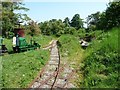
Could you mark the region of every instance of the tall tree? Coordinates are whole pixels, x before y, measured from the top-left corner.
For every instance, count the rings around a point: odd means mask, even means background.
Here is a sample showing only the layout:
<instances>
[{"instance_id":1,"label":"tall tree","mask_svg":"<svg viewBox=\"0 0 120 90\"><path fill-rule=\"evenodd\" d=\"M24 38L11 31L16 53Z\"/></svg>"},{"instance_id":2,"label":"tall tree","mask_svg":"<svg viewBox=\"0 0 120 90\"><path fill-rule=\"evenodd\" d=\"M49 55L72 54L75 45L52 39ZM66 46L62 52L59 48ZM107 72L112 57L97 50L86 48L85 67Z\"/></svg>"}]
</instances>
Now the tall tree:
<instances>
[{"instance_id":1,"label":"tall tree","mask_svg":"<svg viewBox=\"0 0 120 90\"><path fill-rule=\"evenodd\" d=\"M5 37L9 36L9 34L13 32L15 25L19 20L27 20L31 18L27 17L27 15L25 14L21 15L23 14L17 13L17 14L13 11L18 10L25 10L26 11L30 9L23 7L24 3L23 5L22 2L20 0L16 2L14 2L11 0L7 1L9 0L4 0L4 2L2 2L2 18L1 16L2 24L2 35Z\"/></svg>"},{"instance_id":2,"label":"tall tree","mask_svg":"<svg viewBox=\"0 0 120 90\"><path fill-rule=\"evenodd\" d=\"M111 2L107 5L109 5L106 10L106 14L107 26L106 25L107 29L114 27L119 27L120 25L120 1L116 2Z\"/></svg>"},{"instance_id":3,"label":"tall tree","mask_svg":"<svg viewBox=\"0 0 120 90\"><path fill-rule=\"evenodd\" d=\"M78 31L78 29L83 27L83 23L82 19L81 19L79 14L75 14L72 19L71 22L71 26L76 28Z\"/></svg>"},{"instance_id":4,"label":"tall tree","mask_svg":"<svg viewBox=\"0 0 120 90\"><path fill-rule=\"evenodd\" d=\"M97 30L95 29L100 29L104 30L107 29L105 30L110 29L114 27L120 27L120 1L115 1L113 2L109 2L108 5L107 9L103 12L102 13L98 12L95 13L88 16L87 18L88 28L90 29Z\"/></svg>"},{"instance_id":5,"label":"tall tree","mask_svg":"<svg viewBox=\"0 0 120 90\"><path fill-rule=\"evenodd\" d=\"M66 17L63 22L63 24L64 22L66 26L69 27L70 26L70 22L68 17Z\"/></svg>"},{"instance_id":6,"label":"tall tree","mask_svg":"<svg viewBox=\"0 0 120 90\"><path fill-rule=\"evenodd\" d=\"M59 36L64 33L64 29L65 25L62 21L63 20L58 19L60 20L55 19L51 19L53 20L42 22L44 23L39 23L39 24L42 34L49 35L54 35Z\"/></svg>"},{"instance_id":7,"label":"tall tree","mask_svg":"<svg viewBox=\"0 0 120 90\"><path fill-rule=\"evenodd\" d=\"M101 13L100 12L96 12L96 13L89 15L88 14L87 20L87 24L88 28L93 30L97 29L97 25L98 26L101 15Z\"/></svg>"},{"instance_id":8,"label":"tall tree","mask_svg":"<svg viewBox=\"0 0 120 90\"><path fill-rule=\"evenodd\" d=\"M30 21L29 24L29 33L31 36L35 35L39 35L41 32L39 27L37 23L38 22Z\"/></svg>"}]
</instances>

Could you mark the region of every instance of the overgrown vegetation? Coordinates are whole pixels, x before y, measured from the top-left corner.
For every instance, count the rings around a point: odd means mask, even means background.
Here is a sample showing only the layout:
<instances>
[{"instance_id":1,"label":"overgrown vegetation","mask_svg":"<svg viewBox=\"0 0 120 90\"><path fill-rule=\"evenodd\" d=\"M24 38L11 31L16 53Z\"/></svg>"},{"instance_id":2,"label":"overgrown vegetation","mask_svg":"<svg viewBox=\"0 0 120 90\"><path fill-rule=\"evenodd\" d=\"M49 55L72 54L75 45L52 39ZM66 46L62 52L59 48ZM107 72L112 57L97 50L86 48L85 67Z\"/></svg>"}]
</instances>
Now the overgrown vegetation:
<instances>
[{"instance_id":1,"label":"overgrown vegetation","mask_svg":"<svg viewBox=\"0 0 120 90\"><path fill-rule=\"evenodd\" d=\"M78 71L79 77L80 78L76 80L76 85L77 87L92 88L118 88L119 86L119 80L118 71L120 67L119 63L119 59L120 57L118 53L118 32L119 28L115 28L107 32L99 31L95 31L88 34L86 35L93 37L90 43L90 45L87 49L83 50L80 45L79 40L78 38L72 35L62 35L59 39L59 45L61 56L61 61L64 62L69 62L72 66L73 67L78 70L78 68L79 66L80 71ZM84 35L84 32L83 33Z\"/></svg>"},{"instance_id":2,"label":"overgrown vegetation","mask_svg":"<svg viewBox=\"0 0 120 90\"><path fill-rule=\"evenodd\" d=\"M93 41L91 46L85 50L85 53L86 55L84 60L82 66L79 67L82 68L84 77L82 84L83 84L83 87L90 88L118 88L120 83L119 84L119 80L118 71L120 67L119 63L119 59L120 57L118 53L118 32L119 28L114 28L116 29L112 29L110 32L104 33L102 34L104 35L101 35L97 36L97 40Z\"/></svg>"},{"instance_id":3,"label":"overgrown vegetation","mask_svg":"<svg viewBox=\"0 0 120 90\"><path fill-rule=\"evenodd\" d=\"M79 69L79 65L82 61L84 57L82 56L84 55L83 50L80 45L79 40L78 38L72 35L66 34L68 35L61 35L59 39L58 38L59 42L58 44L59 48L61 57L61 64L68 63L69 63L69 67L70 66L76 70L78 71L77 74L80 76L78 77L76 79L76 83L75 82L75 81L72 81L74 84L77 84L76 85L78 88L77 83L78 78L81 80L83 80L83 76L82 73L79 73L78 69Z\"/></svg>"},{"instance_id":4,"label":"overgrown vegetation","mask_svg":"<svg viewBox=\"0 0 120 90\"><path fill-rule=\"evenodd\" d=\"M83 55L82 51L83 51L80 47L79 41L75 36L71 35L62 35L59 39L59 45L61 57L61 60L71 62L73 62L77 64L79 63L82 57L82 53Z\"/></svg>"}]
</instances>

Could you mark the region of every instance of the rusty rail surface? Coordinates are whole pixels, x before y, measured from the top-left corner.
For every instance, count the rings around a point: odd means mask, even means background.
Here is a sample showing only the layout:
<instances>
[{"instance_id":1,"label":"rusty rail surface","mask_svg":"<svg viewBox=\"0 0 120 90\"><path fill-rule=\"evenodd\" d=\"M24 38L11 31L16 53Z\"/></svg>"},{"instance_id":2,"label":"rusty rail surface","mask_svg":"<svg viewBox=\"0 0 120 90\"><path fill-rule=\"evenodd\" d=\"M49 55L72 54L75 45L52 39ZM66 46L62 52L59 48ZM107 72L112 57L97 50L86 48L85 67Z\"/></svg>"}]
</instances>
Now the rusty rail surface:
<instances>
[{"instance_id":1,"label":"rusty rail surface","mask_svg":"<svg viewBox=\"0 0 120 90\"><path fill-rule=\"evenodd\" d=\"M43 69L41 70L40 71L35 79L29 84L28 88L32 88L31 87L34 83L36 81L40 78L41 78L42 75L45 69L48 64L48 61L47 63Z\"/></svg>"},{"instance_id":2,"label":"rusty rail surface","mask_svg":"<svg viewBox=\"0 0 120 90\"><path fill-rule=\"evenodd\" d=\"M40 70L37 76L28 86L28 88L32 88L31 87L34 83L36 81L40 78L41 78L42 75L46 68L46 66L47 66L49 61L48 61L42 70ZM54 40L53 42L52 40L52 43L50 45L43 47L45 48L51 46L52 46L51 48L55 47L53 45Z\"/></svg>"},{"instance_id":3,"label":"rusty rail surface","mask_svg":"<svg viewBox=\"0 0 120 90\"><path fill-rule=\"evenodd\" d=\"M43 80L39 83L41 84L36 87L39 88L40 88L44 85L48 85L52 88L50 88L51 90L55 88L68 88L66 86L73 75L74 75L75 71L73 70L72 69L70 73L68 73L68 75L64 78L62 79L66 82L62 85L61 83L61 85L57 85L58 80L56 79L61 79L59 77L62 71L64 71L65 67L70 63L67 63L62 66L59 65L61 65L60 62L60 55L59 50L58 48L58 53L59 59L58 66L54 72L51 74L53 75L51 75L44 80ZM47 61L47 64L45 66L40 72L37 76L31 83L28 87L30 89L35 82L42 77L42 73L43 74L45 70L47 65L49 65ZM54 80L52 84L49 84L48 81L53 78L54 78ZM51 45L51 48L55 47L53 45L53 44L54 41L51 42L53 43L49 45L47 46L50 47L50 45Z\"/></svg>"},{"instance_id":4,"label":"rusty rail surface","mask_svg":"<svg viewBox=\"0 0 120 90\"><path fill-rule=\"evenodd\" d=\"M60 72L62 72L64 69L64 67L66 64L62 67L60 67L60 69L55 71L53 74L44 81L42 83L38 88L39 88L43 85L47 83L49 79L50 80L52 78L57 77L58 70ZM50 86L53 86L54 82L53 84Z\"/></svg>"}]
</instances>

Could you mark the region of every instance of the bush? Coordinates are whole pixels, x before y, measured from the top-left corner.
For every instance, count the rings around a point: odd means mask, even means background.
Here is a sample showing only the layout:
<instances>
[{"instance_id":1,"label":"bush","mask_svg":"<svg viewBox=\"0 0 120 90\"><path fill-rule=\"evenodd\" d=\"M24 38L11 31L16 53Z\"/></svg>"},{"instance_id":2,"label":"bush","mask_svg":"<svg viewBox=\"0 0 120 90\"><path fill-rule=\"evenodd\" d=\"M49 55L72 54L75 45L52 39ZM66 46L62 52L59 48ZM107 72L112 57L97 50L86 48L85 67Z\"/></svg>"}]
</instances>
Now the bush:
<instances>
[{"instance_id":1,"label":"bush","mask_svg":"<svg viewBox=\"0 0 120 90\"><path fill-rule=\"evenodd\" d=\"M120 56L118 53L118 39L117 32L118 34L118 29L112 29L111 31L106 33L107 34L103 34L101 42L100 40L96 40L93 44L92 42L92 46L85 51L87 55L86 56L85 60L83 62L84 66L83 64L82 70L84 71L84 76L83 87L92 88L92 87L97 88L119 88L119 83L118 70L120 67L118 60L119 60ZM96 46L99 45L98 47Z\"/></svg>"}]
</instances>

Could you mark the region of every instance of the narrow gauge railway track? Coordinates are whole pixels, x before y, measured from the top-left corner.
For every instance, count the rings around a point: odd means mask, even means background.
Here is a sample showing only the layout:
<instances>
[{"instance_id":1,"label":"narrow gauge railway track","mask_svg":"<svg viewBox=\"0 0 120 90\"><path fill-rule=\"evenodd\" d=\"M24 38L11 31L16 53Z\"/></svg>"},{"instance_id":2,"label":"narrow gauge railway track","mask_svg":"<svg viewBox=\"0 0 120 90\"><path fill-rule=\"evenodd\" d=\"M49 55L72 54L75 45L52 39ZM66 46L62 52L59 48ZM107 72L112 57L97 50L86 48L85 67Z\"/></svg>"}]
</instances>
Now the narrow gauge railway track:
<instances>
[{"instance_id":1,"label":"narrow gauge railway track","mask_svg":"<svg viewBox=\"0 0 120 90\"><path fill-rule=\"evenodd\" d=\"M56 88L73 88L74 86L73 84L68 81L73 77L73 76L75 72L74 70L70 68L68 63L63 65L60 64L60 55L59 51L57 47L57 40L54 40L50 46L49 44L50 50L51 48L51 53L49 62L46 65L38 75L32 82L29 86L29 88L28 86L29 90L35 88L47 88L51 89Z\"/></svg>"}]
</instances>

